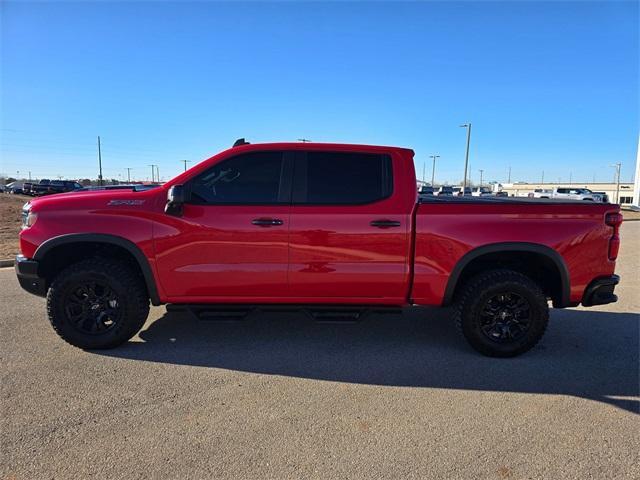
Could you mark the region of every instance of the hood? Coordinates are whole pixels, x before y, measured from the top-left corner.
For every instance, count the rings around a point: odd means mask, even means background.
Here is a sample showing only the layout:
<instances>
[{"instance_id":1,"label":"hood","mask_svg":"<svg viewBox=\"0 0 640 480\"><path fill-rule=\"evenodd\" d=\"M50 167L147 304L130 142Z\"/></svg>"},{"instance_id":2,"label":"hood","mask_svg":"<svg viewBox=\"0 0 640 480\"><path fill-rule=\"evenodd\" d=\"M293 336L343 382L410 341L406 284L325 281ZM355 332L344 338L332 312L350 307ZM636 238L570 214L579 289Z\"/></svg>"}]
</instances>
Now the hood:
<instances>
[{"instance_id":1,"label":"hood","mask_svg":"<svg viewBox=\"0 0 640 480\"><path fill-rule=\"evenodd\" d=\"M40 211L66 209L99 209L108 207L123 206L134 206L141 207L150 206L157 197L166 197L166 192L164 188L159 187L153 189L141 191L136 191L132 189L114 190L104 190L69 192L45 196L33 199L28 203L33 211Z\"/></svg>"}]
</instances>

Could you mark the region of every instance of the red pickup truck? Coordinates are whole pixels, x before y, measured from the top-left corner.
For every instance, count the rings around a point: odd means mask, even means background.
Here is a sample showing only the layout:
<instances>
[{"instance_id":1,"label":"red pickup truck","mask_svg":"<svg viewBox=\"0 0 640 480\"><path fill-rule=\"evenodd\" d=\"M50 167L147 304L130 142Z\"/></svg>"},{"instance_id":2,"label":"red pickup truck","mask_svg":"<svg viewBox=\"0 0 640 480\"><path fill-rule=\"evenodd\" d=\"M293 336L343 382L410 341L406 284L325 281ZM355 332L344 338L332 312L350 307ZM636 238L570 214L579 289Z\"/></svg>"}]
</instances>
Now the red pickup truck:
<instances>
[{"instance_id":1,"label":"red pickup truck","mask_svg":"<svg viewBox=\"0 0 640 480\"><path fill-rule=\"evenodd\" d=\"M363 311L412 306L453 306L455 321L470 344L482 354L504 357L524 353L537 343L547 328L549 301L557 308L615 302L614 288L620 279L614 273L622 219L618 205L568 201L491 197L434 197L418 199L412 149L338 144L290 143L250 144L239 140L234 147L204 161L160 187L144 191L122 190L67 193L34 200L24 206L20 246L15 268L23 289L47 298L47 315L56 332L67 342L86 349L115 347L131 338L144 325L150 305L176 304L200 316L278 306L303 308L318 318L357 316Z\"/></svg>"}]
</instances>

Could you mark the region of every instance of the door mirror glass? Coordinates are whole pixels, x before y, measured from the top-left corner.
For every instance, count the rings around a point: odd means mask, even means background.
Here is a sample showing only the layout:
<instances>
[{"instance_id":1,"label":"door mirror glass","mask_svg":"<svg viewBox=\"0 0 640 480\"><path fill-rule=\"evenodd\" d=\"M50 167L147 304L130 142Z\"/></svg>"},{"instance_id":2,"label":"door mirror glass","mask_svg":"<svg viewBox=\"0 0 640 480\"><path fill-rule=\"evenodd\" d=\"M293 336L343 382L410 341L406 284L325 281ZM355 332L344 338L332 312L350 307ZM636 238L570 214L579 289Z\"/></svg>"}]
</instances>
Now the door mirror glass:
<instances>
[{"instance_id":1,"label":"door mirror glass","mask_svg":"<svg viewBox=\"0 0 640 480\"><path fill-rule=\"evenodd\" d=\"M182 216L183 206L187 199L185 189L183 185L173 185L169 190L167 196L167 200L165 208L165 213L172 215L178 216Z\"/></svg>"}]
</instances>

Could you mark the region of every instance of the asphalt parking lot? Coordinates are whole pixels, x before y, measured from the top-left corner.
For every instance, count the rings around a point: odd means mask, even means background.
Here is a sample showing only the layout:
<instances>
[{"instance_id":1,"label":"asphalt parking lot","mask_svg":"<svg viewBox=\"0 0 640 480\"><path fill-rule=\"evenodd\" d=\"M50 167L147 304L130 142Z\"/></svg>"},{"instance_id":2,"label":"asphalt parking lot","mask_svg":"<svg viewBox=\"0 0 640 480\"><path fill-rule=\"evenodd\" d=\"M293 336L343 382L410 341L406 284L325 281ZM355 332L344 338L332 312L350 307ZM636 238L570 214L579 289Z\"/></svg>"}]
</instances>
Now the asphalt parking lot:
<instances>
[{"instance_id":1,"label":"asphalt parking lot","mask_svg":"<svg viewBox=\"0 0 640 480\"><path fill-rule=\"evenodd\" d=\"M639 352L640 334L640 222L625 223L618 272L623 278L618 303L595 308L554 311L547 334L538 347L521 357L507 360L483 358L471 350L456 332L446 311L411 310L402 315L369 317L358 324L318 324L297 313L255 315L238 323L198 322L181 313L167 313L164 308L154 308L142 332L124 347L102 352L83 352L60 341L46 321L43 300L21 291L10 268L0 270L0 326L2 334L1 479L70 478L497 478L574 478L579 479L640 478Z\"/></svg>"}]
</instances>

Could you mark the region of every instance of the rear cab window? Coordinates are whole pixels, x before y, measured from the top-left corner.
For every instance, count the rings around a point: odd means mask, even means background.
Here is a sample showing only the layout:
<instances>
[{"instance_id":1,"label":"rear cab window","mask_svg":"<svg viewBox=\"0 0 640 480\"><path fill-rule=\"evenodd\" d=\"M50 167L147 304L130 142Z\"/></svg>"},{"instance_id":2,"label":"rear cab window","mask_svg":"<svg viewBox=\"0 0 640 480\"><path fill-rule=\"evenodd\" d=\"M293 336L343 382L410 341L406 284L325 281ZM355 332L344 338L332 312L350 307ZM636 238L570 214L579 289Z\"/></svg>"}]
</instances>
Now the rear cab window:
<instances>
[{"instance_id":1,"label":"rear cab window","mask_svg":"<svg viewBox=\"0 0 640 480\"><path fill-rule=\"evenodd\" d=\"M308 151L297 154L294 166L294 173L292 203L296 205L362 205L376 202L390 197L393 192L393 177L391 156L385 154L315 151Z\"/></svg>"}]
</instances>

